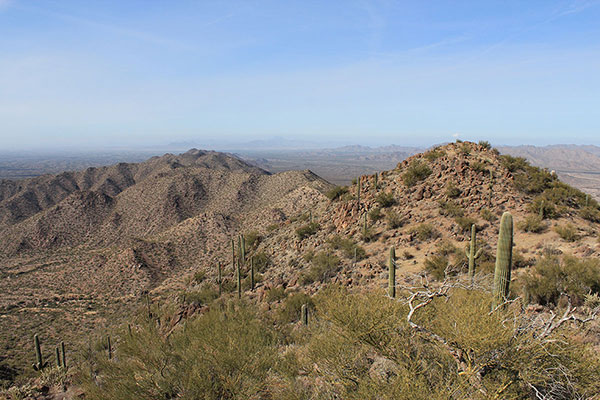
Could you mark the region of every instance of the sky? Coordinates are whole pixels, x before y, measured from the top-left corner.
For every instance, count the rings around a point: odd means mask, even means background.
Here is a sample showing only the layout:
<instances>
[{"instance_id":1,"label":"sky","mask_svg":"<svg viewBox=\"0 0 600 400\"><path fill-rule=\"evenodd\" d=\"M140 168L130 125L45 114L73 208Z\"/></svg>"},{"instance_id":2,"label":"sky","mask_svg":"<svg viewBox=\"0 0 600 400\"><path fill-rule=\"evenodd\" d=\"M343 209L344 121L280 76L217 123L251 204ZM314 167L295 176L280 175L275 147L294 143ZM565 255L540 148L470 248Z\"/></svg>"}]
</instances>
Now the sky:
<instances>
[{"instance_id":1,"label":"sky","mask_svg":"<svg viewBox=\"0 0 600 400\"><path fill-rule=\"evenodd\" d=\"M216 1L140 1L0 0L0 149L80 147L147 146L178 142L212 145L278 138L312 143L422 146L451 140L488 140L494 144L538 144L570 143L600 145L600 0L457 1L330 0Z\"/></svg>"}]
</instances>

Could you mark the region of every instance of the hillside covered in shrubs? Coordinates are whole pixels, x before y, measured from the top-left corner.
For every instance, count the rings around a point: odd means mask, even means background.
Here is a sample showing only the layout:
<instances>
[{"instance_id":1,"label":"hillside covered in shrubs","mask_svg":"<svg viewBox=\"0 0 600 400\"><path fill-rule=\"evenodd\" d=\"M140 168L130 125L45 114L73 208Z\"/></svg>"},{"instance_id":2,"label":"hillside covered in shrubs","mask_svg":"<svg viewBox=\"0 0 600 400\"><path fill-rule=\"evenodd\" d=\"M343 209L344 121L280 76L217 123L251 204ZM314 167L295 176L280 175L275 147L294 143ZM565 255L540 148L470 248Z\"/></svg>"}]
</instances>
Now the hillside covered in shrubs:
<instances>
[{"instance_id":1,"label":"hillside covered in shrubs","mask_svg":"<svg viewBox=\"0 0 600 400\"><path fill-rule=\"evenodd\" d=\"M486 143L459 142L431 149L401 162L396 169L358 178L348 187L328 187L303 197L303 208L285 208L276 203L247 213L213 251L194 256L194 267L136 298L136 310L124 318L122 323L108 324L87 337L87 345L70 350L71 368L47 367L35 381L6 391L8 398L37 397L41 386L47 386L50 397L65 393L96 399L509 399L597 399L600 392L600 326L595 316L600 312L599 205L593 198L561 182L552 172L530 166L524 159L501 155ZM183 255L192 230L154 236L156 243L168 242ZM51 346L42 339L42 353L52 361Z\"/></svg>"}]
</instances>

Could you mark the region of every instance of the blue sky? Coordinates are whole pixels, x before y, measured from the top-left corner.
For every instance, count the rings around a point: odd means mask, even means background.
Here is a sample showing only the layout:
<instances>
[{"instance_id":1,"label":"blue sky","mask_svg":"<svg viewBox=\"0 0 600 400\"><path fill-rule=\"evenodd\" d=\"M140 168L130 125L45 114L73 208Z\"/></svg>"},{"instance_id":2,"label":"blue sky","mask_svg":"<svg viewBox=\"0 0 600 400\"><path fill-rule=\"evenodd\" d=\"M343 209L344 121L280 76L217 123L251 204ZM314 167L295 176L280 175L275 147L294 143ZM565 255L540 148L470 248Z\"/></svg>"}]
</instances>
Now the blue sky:
<instances>
[{"instance_id":1,"label":"blue sky","mask_svg":"<svg viewBox=\"0 0 600 400\"><path fill-rule=\"evenodd\" d=\"M526 1L352 1L138 1L0 0L0 148L136 145L188 141L203 143L231 142L278 137L332 143L423 145L452 140L455 136L468 140L486 139L496 144L600 143L600 0Z\"/></svg>"}]
</instances>

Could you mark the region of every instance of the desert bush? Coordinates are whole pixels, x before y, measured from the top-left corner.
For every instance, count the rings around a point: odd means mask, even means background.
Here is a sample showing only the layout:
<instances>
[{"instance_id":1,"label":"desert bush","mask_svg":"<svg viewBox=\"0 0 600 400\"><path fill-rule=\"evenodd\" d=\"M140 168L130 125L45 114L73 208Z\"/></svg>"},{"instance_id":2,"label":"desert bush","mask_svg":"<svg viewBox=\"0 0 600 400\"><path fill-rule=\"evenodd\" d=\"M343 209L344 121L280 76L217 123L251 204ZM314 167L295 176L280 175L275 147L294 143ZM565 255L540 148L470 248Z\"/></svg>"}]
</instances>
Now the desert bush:
<instances>
[{"instance_id":1,"label":"desert bush","mask_svg":"<svg viewBox=\"0 0 600 400\"><path fill-rule=\"evenodd\" d=\"M536 214L529 214L526 218L518 223L518 228L525 232L540 233L544 231L547 227L540 216Z\"/></svg>"},{"instance_id":2,"label":"desert bush","mask_svg":"<svg viewBox=\"0 0 600 400\"><path fill-rule=\"evenodd\" d=\"M515 157L508 155L501 155L500 160L501 164L511 172L515 172L521 170L525 170L529 165L526 159L522 157Z\"/></svg>"},{"instance_id":3,"label":"desert bush","mask_svg":"<svg viewBox=\"0 0 600 400\"><path fill-rule=\"evenodd\" d=\"M255 253L252 257L254 264L255 270L258 272L264 272L271 264L271 260L269 256L263 251Z\"/></svg>"},{"instance_id":4,"label":"desert bush","mask_svg":"<svg viewBox=\"0 0 600 400\"><path fill-rule=\"evenodd\" d=\"M568 295L575 304L583 304L587 295L591 293L600 293L600 260L591 258L581 259L566 255L562 259L557 256L544 256L538 261L533 270L526 273L520 278L524 293L531 301L542 305L551 304L557 305L561 295Z\"/></svg>"},{"instance_id":5,"label":"desert bush","mask_svg":"<svg viewBox=\"0 0 600 400\"><path fill-rule=\"evenodd\" d=\"M454 218L455 221L463 233L464 232L470 231L472 225L477 223L477 219L470 217L464 216L460 216Z\"/></svg>"},{"instance_id":6,"label":"desert bush","mask_svg":"<svg viewBox=\"0 0 600 400\"><path fill-rule=\"evenodd\" d=\"M434 161L443 156L446 155L445 151L438 147L435 148L428 151L423 154L424 158L431 162Z\"/></svg>"},{"instance_id":7,"label":"desert bush","mask_svg":"<svg viewBox=\"0 0 600 400\"><path fill-rule=\"evenodd\" d=\"M485 164L482 162L478 161L474 161L469 164L469 167L478 173L483 173L488 171Z\"/></svg>"},{"instance_id":8,"label":"desert bush","mask_svg":"<svg viewBox=\"0 0 600 400\"><path fill-rule=\"evenodd\" d=\"M267 232L270 233L278 229L279 228L279 224L275 223L273 224L271 224L266 227Z\"/></svg>"},{"instance_id":9,"label":"desert bush","mask_svg":"<svg viewBox=\"0 0 600 400\"><path fill-rule=\"evenodd\" d=\"M453 181L449 181L447 185L446 186L446 196L452 199L459 197L462 192L456 185Z\"/></svg>"},{"instance_id":10,"label":"desert bush","mask_svg":"<svg viewBox=\"0 0 600 400\"><path fill-rule=\"evenodd\" d=\"M431 274L434 279L440 280L444 279L446 270L449 265L449 260L447 256L443 255L433 255L425 259L424 266L426 271Z\"/></svg>"},{"instance_id":11,"label":"desert bush","mask_svg":"<svg viewBox=\"0 0 600 400\"><path fill-rule=\"evenodd\" d=\"M470 155L471 151L471 147L469 143L465 142L462 142L462 144L459 149L459 152L464 155L466 156Z\"/></svg>"},{"instance_id":12,"label":"desert bush","mask_svg":"<svg viewBox=\"0 0 600 400\"><path fill-rule=\"evenodd\" d=\"M528 206L528 211L533 214L538 215L543 215L544 218L556 218L560 216L560 212L558 211L555 203L544 196L540 195L535 197L532 202Z\"/></svg>"},{"instance_id":13,"label":"desert bush","mask_svg":"<svg viewBox=\"0 0 600 400\"><path fill-rule=\"evenodd\" d=\"M569 223L562 225L558 225L554 227L554 231L564 240L570 242L574 242L579 240L579 236L577 232L577 228L571 223Z\"/></svg>"},{"instance_id":14,"label":"desert bush","mask_svg":"<svg viewBox=\"0 0 600 400\"><path fill-rule=\"evenodd\" d=\"M600 375L599 369L590 374L590 365L599 366L598 357L589 346L557 334L546 341L539 339L529 331L521 329L528 317L518 309L489 313L491 301L489 294L478 291L454 289L446 296L435 298L427 305L416 312L413 318L419 329L412 328L406 321L407 307L403 302L394 301L378 294L350 293L343 289L327 291L317 297L316 308L322 323L313 331L308 343L308 358L306 366L318 366L319 393L325 398L362 399L417 399L421 400L472 399L484 399L493 394L505 399L524 399L532 397L532 385L542 397L558 391L565 394L564 398L585 398L596 393L600 386L597 380ZM465 354L464 359L454 360L451 354ZM384 368L372 360L383 360ZM484 369L486 373L483 377L476 372Z\"/></svg>"},{"instance_id":15,"label":"desert bush","mask_svg":"<svg viewBox=\"0 0 600 400\"><path fill-rule=\"evenodd\" d=\"M154 324L144 324L137 327L136 334L121 337L116 350L117 357L112 360L99 359L99 366L102 376L102 385L98 385L94 379L85 374L82 378L86 397L100 400L181 399L229 399L252 398L268 389L269 384L267 378L272 375L280 360L277 348L279 337L269 325L259 320L250 307L239 303L234 306L212 309L194 319L187 321L185 329L176 330L166 337L158 333Z\"/></svg>"},{"instance_id":16,"label":"desert bush","mask_svg":"<svg viewBox=\"0 0 600 400\"><path fill-rule=\"evenodd\" d=\"M487 208L482 208L480 214L482 219L489 222L493 222L497 220L497 216L493 213Z\"/></svg>"},{"instance_id":17,"label":"desert bush","mask_svg":"<svg viewBox=\"0 0 600 400\"><path fill-rule=\"evenodd\" d=\"M206 278L206 272L202 270L200 270L195 272L192 279L193 283L198 284L202 283Z\"/></svg>"},{"instance_id":18,"label":"desert bush","mask_svg":"<svg viewBox=\"0 0 600 400\"><path fill-rule=\"evenodd\" d=\"M366 254L365 250L361 246L357 245L354 241L348 238L344 238L339 235L333 235L328 239L328 243L330 244L333 249L340 249L343 253L345 257L353 259L356 253L357 260L361 260L365 258Z\"/></svg>"},{"instance_id":19,"label":"desert bush","mask_svg":"<svg viewBox=\"0 0 600 400\"><path fill-rule=\"evenodd\" d=\"M386 214L386 220L387 224L390 229L395 229L399 228L403 226L405 222L401 215L393 210L389 210Z\"/></svg>"},{"instance_id":20,"label":"desert bush","mask_svg":"<svg viewBox=\"0 0 600 400\"><path fill-rule=\"evenodd\" d=\"M319 281L323 281L331 277L338 269L340 262L339 258L333 254L322 251L314 255L312 259L310 268L302 275L301 280L303 284L308 284Z\"/></svg>"},{"instance_id":21,"label":"desert bush","mask_svg":"<svg viewBox=\"0 0 600 400\"><path fill-rule=\"evenodd\" d=\"M278 320L283 323L288 323L300 320L301 307L305 304L308 306L313 307L313 302L312 298L308 295L304 293L300 292L296 292L286 297L282 305L278 311L277 316Z\"/></svg>"},{"instance_id":22,"label":"desert bush","mask_svg":"<svg viewBox=\"0 0 600 400\"><path fill-rule=\"evenodd\" d=\"M395 200L392 193L381 192L376 196L375 201L381 206L379 207L385 208L389 207L395 204Z\"/></svg>"},{"instance_id":23,"label":"desert bush","mask_svg":"<svg viewBox=\"0 0 600 400\"><path fill-rule=\"evenodd\" d=\"M456 201L452 200L439 200L438 203L440 207L440 211L439 211L441 215L450 217L455 218L464 216L464 210Z\"/></svg>"},{"instance_id":24,"label":"desert bush","mask_svg":"<svg viewBox=\"0 0 600 400\"><path fill-rule=\"evenodd\" d=\"M371 221L376 222L383 218L383 215L381 211L381 208L377 207L371 209L368 214Z\"/></svg>"},{"instance_id":25,"label":"desert bush","mask_svg":"<svg viewBox=\"0 0 600 400\"><path fill-rule=\"evenodd\" d=\"M332 201L336 200L346 193L348 193L348 189L345 187L339 186L335 186L335 187L326 192L326 196Z\"/></svg>"},{"instance_id":26,"label":"desert bush","mask_svg":"<svg viewBox=\"0 0 600 400\"><path fill-rule=\"evenodd\" d=\"M262 238L258 231L254 230L244 234L244 236L246 247L246 251L248 251L251 249L255 248L260 242Z\"/></svg>"},{"instance_id":27,"label":"desert bush","mask_svg":"<svg viewBox=\"0 0 600 400\"><path fill-rule=\"evenodd\" d=\"M218 297L218 292L217 288L213 285L205 285L197 290L191 291L187 291L183 294L183 298L187 304L193 304L200 305L209 304Z\"/></svg>"},{"instance_id":28,"label":"desert bush","mask_svg":"<svg viewBox=\"0 0 600 400\"><path fill-rule=\"evenodd\" d=\"M600 212L597 208L589 206L582 208L579 212L579 216L591 222L595 222L596 223L600 222Z\"/></svg>"},{"instance_id":29,"label":"desert bush","mask_svg":"<svg viewBox=\"0 0 600 400\"><path fill-rule=\"evenodd\" d=\"M406 231L410 234L415 236L419 240L424 241L435 238L439 235L439 232L435 229L433 225L428 223L422 223L411 227Z\"/></svg>"},{"instance_id":30,"label":"desert bush","mask_svg":"<svg viewBox=\"0 0 600 400\"><path fill-rule=\"evenodd\" d=\"M423 162L419 160L414 160L408 167L405 172L402 176L402 180L407 187L411 187L423 180L427 178L432 172L431 168Z\"/></svg>"},{"instance_id":31,"label":"desert bush","mask_svg":"<svg viewBox=\"0 0 600 400\"><path fill-rule=\"evenodd\" d=\"M490 150L492 146L491 145L489 141L481 140L477 143L485 149Z\"/></svg>"},{"instance_id":32,"label":"desert bush","mask_svg":"<svg viewBox=\"0 0 600 400\"><path fill-rule=\"evenodd\" d=\"M296 233L299 239L301 240L305 238L313 235L320 229L320 225L316 222L312 222L312 223L307 224L300 227L296 229Z\"/></svg>"},{"instance_id":33,"label":"desert bush","mask_svg":"<svg viewBox=\"0 0 600 400\"><path fill-rule=\"evenodd\" d=\"M278 301L286 298L287 295L284 288L282 286L279 286L268 289L265 294L265 301L270 302Z\"/></svg>"}]
</instances>

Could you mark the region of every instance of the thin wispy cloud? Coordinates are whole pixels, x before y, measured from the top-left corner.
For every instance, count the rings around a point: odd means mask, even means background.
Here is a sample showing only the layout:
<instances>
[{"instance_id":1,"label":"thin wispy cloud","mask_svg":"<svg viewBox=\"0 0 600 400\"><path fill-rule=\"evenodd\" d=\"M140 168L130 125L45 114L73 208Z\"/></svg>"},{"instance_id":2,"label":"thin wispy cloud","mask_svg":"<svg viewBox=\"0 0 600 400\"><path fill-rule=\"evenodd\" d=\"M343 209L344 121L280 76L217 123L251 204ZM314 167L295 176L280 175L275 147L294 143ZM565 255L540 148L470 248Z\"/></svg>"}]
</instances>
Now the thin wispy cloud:
<instances>
[{"instance_id":1,"label":"thin wispy cloud","mask_svg":"<svg viewBox=\"0 0 600 400\"><path fill-rule=\"evenodd\" d=\"M102 30L111 33L132 38L149 43L161 46L167 46L174 49L186 51L195 49L195 46L188 43L163 37L158 35L140 30L133 29L101 21L91 19L83 17L30 6L22 6L21 9L25 9L34 12L50 17L60 19L64 21L94 29ZM1 1L12 1L10 0L0 0ZM218 21L213 22L218 24Z\"/></svg>"}]
</instances>

